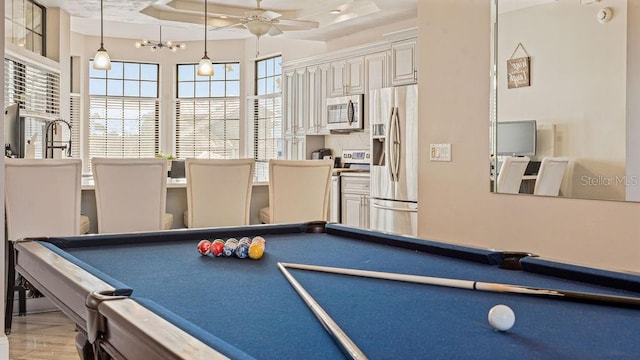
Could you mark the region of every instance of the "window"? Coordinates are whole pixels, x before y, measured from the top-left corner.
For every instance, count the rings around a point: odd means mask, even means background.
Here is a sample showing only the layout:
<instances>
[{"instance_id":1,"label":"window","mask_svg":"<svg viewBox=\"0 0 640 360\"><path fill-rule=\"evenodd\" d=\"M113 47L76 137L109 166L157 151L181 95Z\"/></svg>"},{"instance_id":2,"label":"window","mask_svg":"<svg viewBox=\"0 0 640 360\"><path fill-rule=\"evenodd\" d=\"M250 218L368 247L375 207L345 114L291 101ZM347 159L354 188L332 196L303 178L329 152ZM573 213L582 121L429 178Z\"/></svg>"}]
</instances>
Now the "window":
<instances>
[{"instance_id":1,"label":"window","mask_svg":"<svg viewBox=\"0 0 640 360\"><path fill-rule=\"evenodd\" d=\"M253 109L252 123L253 133L253 156L256 161L256 181L268 181L268 160L282 157L282 119L281 56L256 61L255 97L251 97L249 108Z\"/></svg>"},{"instance_id":2,"label":"window","mask_svg":"<svg viewBox=\"0 0 640 360\"><path fill-rule=\"evenodd\" d=\"M197 64L177 64L176 136L176 158L239 158L240 148L240 63L214 63L214 76L209 77L196 75Z\"/></svg>"},{"instance_id":3,"label":"window","mask_svg":"<svg viewBox=\"0 0 640 360\"><path fill-rule=\"evenodd\" d=\"M89 158L98 157L115 157L119 158L130 157L154 157L159 150L159 124L158 76L159 66L155 64L111 61L112 68L108 71L93 69L93 61L89 63L89 105L90 109L89 134Z\"/></svg>"},{"instance_id":4,"label":"window","mask_svg":"<svg viewBox=\"0 0 640 360\"><path fill-rule=\"evenodd\" d=\"M16 103L20 105L20 116L24 119L26 140L35 139L35 157L43 157L44 129L47 121L58 119L60 115L59 107L60 103L60 78L59 74L41 68L32 64L5 57L4 66L4 75L5 79L4 88L5 97L4 102L4 107ZM68 139L71 134L63 133L61 139ZM72 153L75 158L79 153Z\"/></svg>"},{"instance_id":5,"label":"window","mask_svg":"<svg viewBox=\"0 0 640 360\"><path fill-rule=\"evenodd\" d=\"M44 7L31 0L5 0L5 38L10 42L36 53L44 56L46 55L45 40L45 27L46 11Z\"/></svg>"}]
</instances>

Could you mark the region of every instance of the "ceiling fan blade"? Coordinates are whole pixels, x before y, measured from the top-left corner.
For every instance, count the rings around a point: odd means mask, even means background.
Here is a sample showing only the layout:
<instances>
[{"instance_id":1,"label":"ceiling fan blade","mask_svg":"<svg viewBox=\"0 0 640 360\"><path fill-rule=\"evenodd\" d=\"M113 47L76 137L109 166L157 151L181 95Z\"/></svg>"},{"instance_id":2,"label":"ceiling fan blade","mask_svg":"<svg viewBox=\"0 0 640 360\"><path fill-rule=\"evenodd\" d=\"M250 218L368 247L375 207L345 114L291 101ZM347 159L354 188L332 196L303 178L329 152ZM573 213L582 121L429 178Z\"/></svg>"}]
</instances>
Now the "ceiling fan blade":
<instances>
[{"instance_id":1,"label":"ceiling fan blade","mask_svg":"<svg viewBox=\"0 0 640 360\"><path fill-rule=\"evenodd\" d=\"M229 28L235 28L233 27L239 28L243 28L244 30L243 22L241 21L233 21L235 22L230 22L229 24L221 26L214 27L210 29L210 31L214 31L221 30Z\"/></svg>"},{"instance_id":2,"label":"ceiling fan blade","mask_svg":"<svg viewBox=\"0 0 640 360\"><path fill-rule=\"evenodd\" d=\"M310 21L297 20L285 19L278 19L277 24L287 28L288 29L295 29L299 30L310 29L314 29L318 28L319 24L318 22Z\"/></svg>"},{"instance_id":3,"label":"ceiling fan blade","mask_svg":"<svg viewBox=\"0 0 640 360\"><path fill-rule=\"evenodd\" d=\"M260 15L258 15L267 19L272 20L276 18L278 18L282 16L282 14L272 11L268 10L263 12Z\"/></svg>"},{"instance_id":4,"label":"ceiling fan blade","mask_svg":"<svg viewBox=\"0 0 640 360\"><path fill-rule=\"evenodd\" d=\"M272 26L268 32L269 35L272 36L277 36L283 34L283 32L278 26L274 25L273 25Z\"/></svg>"}]
</instances>

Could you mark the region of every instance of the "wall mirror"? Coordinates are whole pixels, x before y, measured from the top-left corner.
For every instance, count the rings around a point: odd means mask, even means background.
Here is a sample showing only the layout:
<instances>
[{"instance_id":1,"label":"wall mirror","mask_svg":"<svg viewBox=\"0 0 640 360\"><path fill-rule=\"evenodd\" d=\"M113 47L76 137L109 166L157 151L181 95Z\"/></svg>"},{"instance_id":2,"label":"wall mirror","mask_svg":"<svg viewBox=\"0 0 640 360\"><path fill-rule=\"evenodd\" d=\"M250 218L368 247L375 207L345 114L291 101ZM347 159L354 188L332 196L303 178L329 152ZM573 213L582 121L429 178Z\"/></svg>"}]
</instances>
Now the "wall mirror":
<instances>
[{"instance_id":1,"label":"wall mirror","mask_svg":"<svg viewBox=\"0 0 640 360\"><path fill-rule=\"evenodd\" d=\"M495 0L493 10L493 30L492 53L494 70L492 98L491 145L491 190L502 193L535 194L575 198L610 200L640 201L640 112L633 100L634 91L640 91L634 56L640 49L639 35L633 18L640 20L640 6L628 0Z\"/></svg>"}]
</instances>

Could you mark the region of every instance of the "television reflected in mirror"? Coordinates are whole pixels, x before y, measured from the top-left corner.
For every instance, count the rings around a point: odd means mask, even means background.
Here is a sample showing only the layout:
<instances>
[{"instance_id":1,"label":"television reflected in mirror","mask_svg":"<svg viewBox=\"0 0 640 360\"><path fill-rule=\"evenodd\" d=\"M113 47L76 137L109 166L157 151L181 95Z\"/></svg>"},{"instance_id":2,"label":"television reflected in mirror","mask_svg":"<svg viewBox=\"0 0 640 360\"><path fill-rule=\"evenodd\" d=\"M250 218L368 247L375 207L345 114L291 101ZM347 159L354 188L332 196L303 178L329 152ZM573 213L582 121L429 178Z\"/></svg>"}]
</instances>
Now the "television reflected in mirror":
<instances>
[{"instance_id":1,"label":"television reflected in mirror","mask_svg":"<svg viewBox=\"0 0 640 360\"><path fill-rule=\"evenodd\" d=\"M529 120L527 121L497 122L497 130L499 135L497 138L497 156L536 156L537 131L536 120Z\"/></svg>"},{"instance_id":2,"label":"television reflected in mirror","mask_svg":"<svg viewBox=\"0 0 640 360\"><path fill-rule=\"evenodd\" d=\"M5 157L23 158L25 155L25 127L24 120L20 116L20 109L18 104L13 104L5 107Z\"/></svg>"}]
</instances>

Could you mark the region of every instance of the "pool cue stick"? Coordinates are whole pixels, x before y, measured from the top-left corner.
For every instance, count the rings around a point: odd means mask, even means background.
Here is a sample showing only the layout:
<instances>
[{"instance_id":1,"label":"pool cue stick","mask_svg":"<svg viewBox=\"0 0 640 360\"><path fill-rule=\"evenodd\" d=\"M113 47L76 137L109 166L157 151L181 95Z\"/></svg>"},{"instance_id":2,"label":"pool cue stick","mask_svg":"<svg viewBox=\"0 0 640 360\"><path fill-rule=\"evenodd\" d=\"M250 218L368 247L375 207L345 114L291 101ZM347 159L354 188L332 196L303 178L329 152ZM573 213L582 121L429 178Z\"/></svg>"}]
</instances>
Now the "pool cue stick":
<instances>
[{"instance_id":1,"label":"pool cue stick","mask_svg":"<svg viewBox=\"0 0 640 360\"><path fill-rule=\"evenodd\" d=\"M484 282L446 278L424 276L404 274L331 267L303 264L283 263L283 267L305 270L372 278L417 283L423 284L481 291L519 294L539 296L543 297L573 301L633 308L640 308L640 298L614 295L540 288L526 286Z\"/></svg>"},{"instance_id":2,"label":"pool cue stick","mask_svg":"<svg viewBox=\"0 0 640 360\"><path fill-rule=\"evenodd\" d=\"M365 360L367 357L358 347L346 334L302 286L297 281L286 269L281 263L277 263L279 268L292 286L311 310L323 326L329 333L335 342L337 342L343 352L354 360L359 359Z\"/></svg>"}]
</instances>

